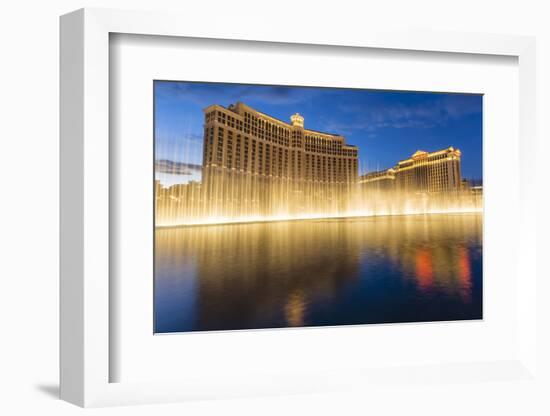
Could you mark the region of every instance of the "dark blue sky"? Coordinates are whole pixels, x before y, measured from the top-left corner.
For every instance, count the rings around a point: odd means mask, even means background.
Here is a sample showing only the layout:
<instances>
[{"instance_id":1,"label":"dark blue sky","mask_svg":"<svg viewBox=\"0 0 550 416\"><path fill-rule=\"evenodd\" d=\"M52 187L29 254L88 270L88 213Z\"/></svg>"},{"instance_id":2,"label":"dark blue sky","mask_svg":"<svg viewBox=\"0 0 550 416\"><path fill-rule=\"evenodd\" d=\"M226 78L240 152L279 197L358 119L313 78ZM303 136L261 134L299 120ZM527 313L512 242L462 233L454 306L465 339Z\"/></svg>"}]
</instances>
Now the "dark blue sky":
<instances>
[{"instance_id":1,"label":"dark blue sky","mask_svg":"<svg viewBox=\"0 0 550 416\"><path fill-rule=\"evenodd\" d=\"M359 146L359 173L388 168L419 150L434 151L450 146L458 147L462 152L462 173L464 178L482 178L482 95L386 91L350 89L318 88L211 83L199 83L155 81L155 143L157 160L163 159L194 164L202 164L203 109L212 104L228 105L240 101L260 111L287 122L291 114L298 112L305 117L305 129L344 135L347 143Z\"/></svg>"}]
</instances>

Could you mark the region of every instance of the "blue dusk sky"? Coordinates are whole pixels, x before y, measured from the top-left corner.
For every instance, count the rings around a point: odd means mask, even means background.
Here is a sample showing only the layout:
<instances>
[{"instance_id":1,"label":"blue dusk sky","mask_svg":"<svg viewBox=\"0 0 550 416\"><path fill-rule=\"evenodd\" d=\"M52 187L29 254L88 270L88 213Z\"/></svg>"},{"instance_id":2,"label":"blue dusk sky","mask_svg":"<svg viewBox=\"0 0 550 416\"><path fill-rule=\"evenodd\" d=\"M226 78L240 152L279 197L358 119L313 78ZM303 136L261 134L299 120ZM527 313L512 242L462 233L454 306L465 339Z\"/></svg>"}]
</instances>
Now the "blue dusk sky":
<instances>
[{"instance_id":1,"label":"blue dusk sky","mask_svg":"<svg viewBox=\"0 0 550 416\"><path fill-rule=\"evenodd\" d=\"M469 179L482 179L482 95L465 94L392 91L350 89L247 85L240 84L155 81L154 86L155 112L155 148L157 161L156 176L165 185L200 179L200 167L202 160L204 109L210 105L217 104L224 106L240 101L257 110L287 122L292 114L298 112L305 118L304 127L311 130L343 135L348 143L359 147L359 174L394 166L398 161L409 157L417 150L433 151L452 146L462 151L462 177ZM174 176L164 172L178 172Z\"/></svg>"}]
</instances>

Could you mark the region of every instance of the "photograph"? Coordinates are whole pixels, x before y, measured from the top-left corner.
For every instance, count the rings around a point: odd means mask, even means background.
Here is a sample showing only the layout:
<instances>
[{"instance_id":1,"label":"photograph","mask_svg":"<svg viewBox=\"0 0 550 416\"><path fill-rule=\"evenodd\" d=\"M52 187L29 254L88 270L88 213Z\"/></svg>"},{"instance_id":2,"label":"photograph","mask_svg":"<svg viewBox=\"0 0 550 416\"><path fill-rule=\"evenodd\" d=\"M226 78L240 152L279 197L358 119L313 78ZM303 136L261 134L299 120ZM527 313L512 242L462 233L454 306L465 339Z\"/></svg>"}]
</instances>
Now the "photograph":
<instances>
[{"instance_id":1,"label":"photograph","mask_svg":"<svg viewBox=\"0 0 550 416\"><path fill-rule=\"evenodd\" d=\"M90 416L379 416L550 416L550 263L550 170L545 163L550 151L550 37L548 2L393 0L377 2L224 1L24 0L2 3L2 185L2 343L0 416L38 415Z\"/></svg>"},{"instance_id":2,"label":"photograph","mask_svg":"<svg viewBox=\"0 0 550 416\"><path fill-rule=\"evenodd\" d=\"M447 92L382 90L371 89L154 80L153 84L154 142L154 324L154 334L279 328L476 320L483 320L483 95Z\"/></svg>"}]
</instances>

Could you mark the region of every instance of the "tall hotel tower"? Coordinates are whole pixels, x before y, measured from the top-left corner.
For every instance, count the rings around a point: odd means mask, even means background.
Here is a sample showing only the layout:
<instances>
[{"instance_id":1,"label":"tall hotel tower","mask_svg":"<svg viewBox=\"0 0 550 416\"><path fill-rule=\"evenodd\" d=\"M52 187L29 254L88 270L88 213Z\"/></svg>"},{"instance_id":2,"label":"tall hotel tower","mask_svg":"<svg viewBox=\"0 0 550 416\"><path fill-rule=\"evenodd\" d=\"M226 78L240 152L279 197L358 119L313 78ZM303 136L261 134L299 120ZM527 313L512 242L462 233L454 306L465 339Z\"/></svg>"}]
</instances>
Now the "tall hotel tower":
<instances>
[{"instance_id":1,"label":"tall hotel tower","mask_svg":"<svg viewBox=\"0 0 550 416\"><path fill-rule=\"evenodd\" d=\"M356 146L347 145L343 136L304 129L304 119L298 112L290 117L290 124L255 110L240 102L226 108L219 105L208 106L205 110L203 170L202 177L203 189L211 215L229 216L282 215L300 212L320 213L341 211L347 208L347 196L358 178L358 150Z\"/></svg>"},{"instance_id":2,"label":"tall hotel tower","mask_svg":"<svg viewBox=\"0 0 550 416\"><path fill-rule=\"evenodd\" d=\"M392 168L382 171L374 172L361 176L358 182L362 188L382 190L395 190L403 192L439 193L460 191L462 187L461 168L461 151L452 147L429 153L420 149L409 158L400 161Z\"/></svg>"}]
</instances>

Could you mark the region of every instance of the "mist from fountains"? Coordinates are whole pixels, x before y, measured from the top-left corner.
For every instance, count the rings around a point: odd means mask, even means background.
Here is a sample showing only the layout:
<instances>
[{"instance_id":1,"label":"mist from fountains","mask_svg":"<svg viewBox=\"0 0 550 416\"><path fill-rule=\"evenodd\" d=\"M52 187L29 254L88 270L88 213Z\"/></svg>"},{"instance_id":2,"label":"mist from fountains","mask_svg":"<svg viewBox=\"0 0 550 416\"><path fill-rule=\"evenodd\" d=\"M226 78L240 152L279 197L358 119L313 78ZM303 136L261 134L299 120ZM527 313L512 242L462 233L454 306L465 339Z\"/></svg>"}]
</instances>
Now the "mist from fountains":
<instances>
[{"instance_id":1,"label":"mist from fountains","mask_svg":"<svg viewBox=\"0 0 550 416\"><path fill-rule=\"evenodd\" d=\"M392 215L408 215L446 213L468 213L481 212L483 203L481 194L468 189L436 193L421 193L372 189L353 183L341 184L325 183L317 181L297 181L289 179L267 178L261 175L245 174L223 174L204 184L197 182L176 185L166 188L156 182L156 226L164 227L170 226L253 222L326 218L366 217Z\"/></svg>"}]
</instances>

